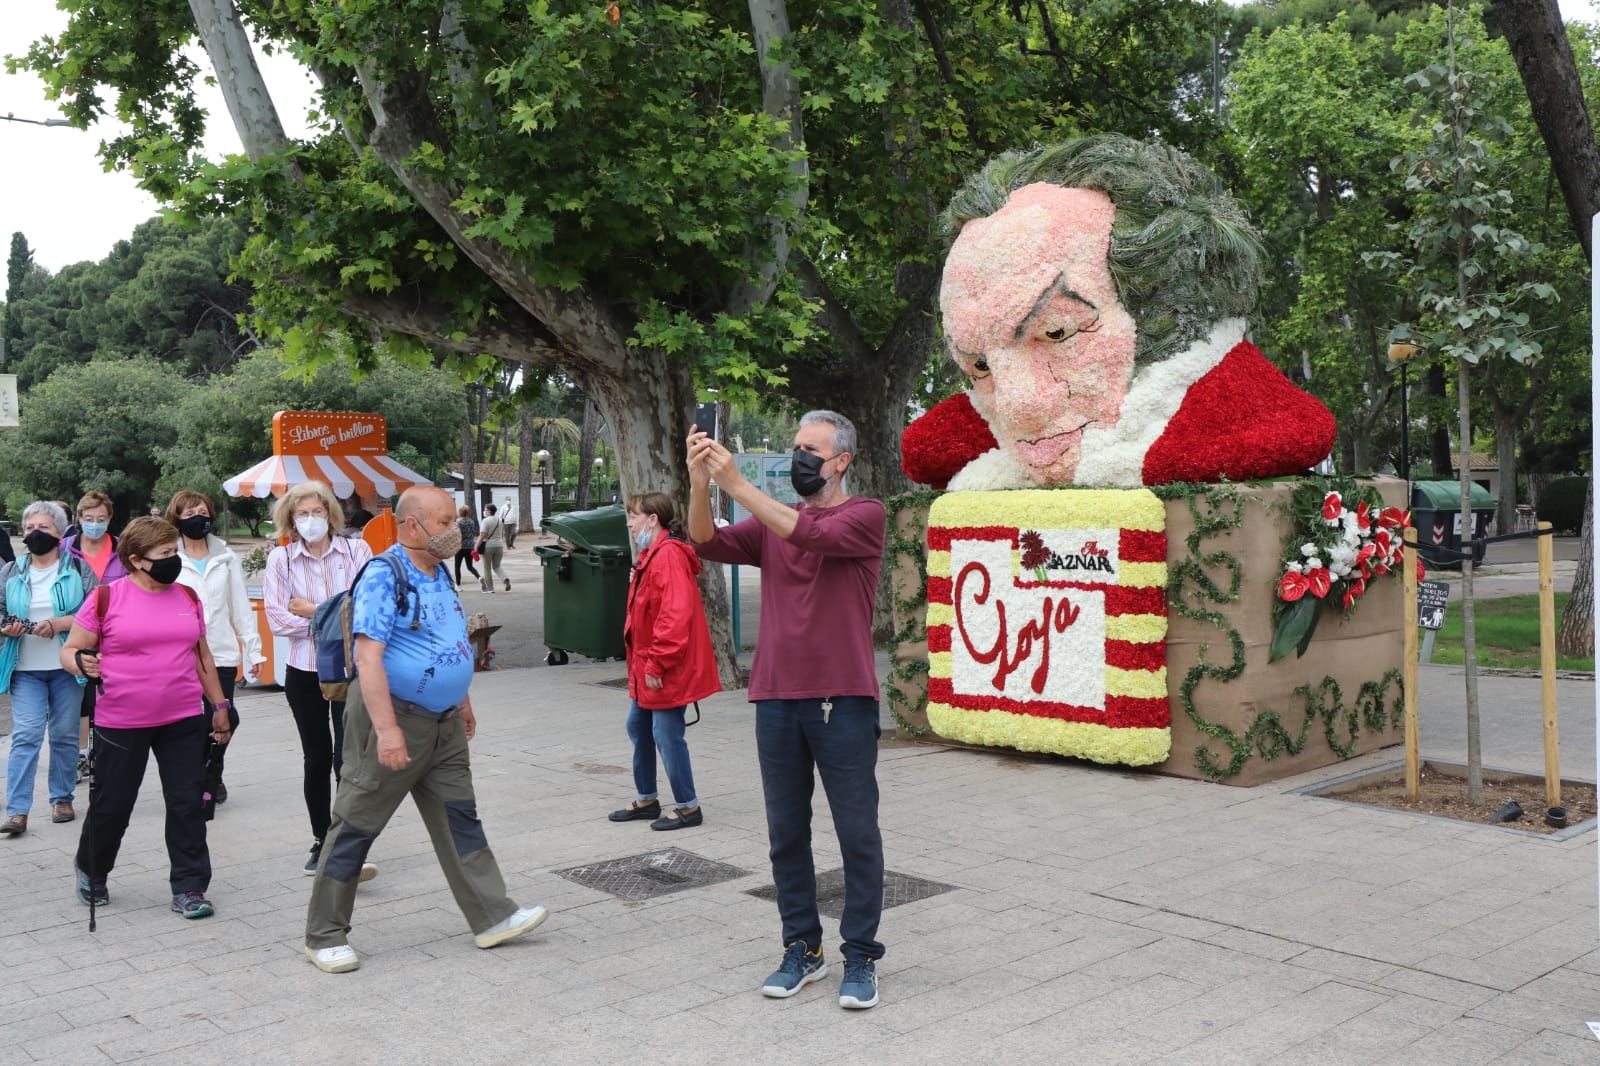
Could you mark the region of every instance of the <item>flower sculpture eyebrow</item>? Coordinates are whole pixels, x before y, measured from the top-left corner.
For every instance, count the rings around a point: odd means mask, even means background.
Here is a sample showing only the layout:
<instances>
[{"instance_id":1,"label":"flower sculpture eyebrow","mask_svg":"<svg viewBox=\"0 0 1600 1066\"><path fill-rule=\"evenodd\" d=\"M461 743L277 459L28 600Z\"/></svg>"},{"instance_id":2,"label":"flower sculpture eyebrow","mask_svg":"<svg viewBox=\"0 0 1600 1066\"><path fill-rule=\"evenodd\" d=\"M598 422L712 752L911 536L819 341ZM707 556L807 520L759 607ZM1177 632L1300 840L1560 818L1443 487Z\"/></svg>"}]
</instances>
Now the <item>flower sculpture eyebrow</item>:
<instances>
[{"instance_id":1,"label":"flower sculpture eyebrow","mask_svg":"<svg viewBox=\"0 0 1600 1066\"><path fill-rule=\"evenodd\" d=\"M1015 328L1013 339L1020 340L1034 321L1055 297L1062 296L1079 303L1098 313L1098 306L1074 290L1066 282L1065 275L1063 271L1042 291L1029 312ZM1066 339L1064 334L1061 338L1052 337L1051 339ZM1095 325L1098 329L1098 315Z\"/></svg>"}]
</instances>

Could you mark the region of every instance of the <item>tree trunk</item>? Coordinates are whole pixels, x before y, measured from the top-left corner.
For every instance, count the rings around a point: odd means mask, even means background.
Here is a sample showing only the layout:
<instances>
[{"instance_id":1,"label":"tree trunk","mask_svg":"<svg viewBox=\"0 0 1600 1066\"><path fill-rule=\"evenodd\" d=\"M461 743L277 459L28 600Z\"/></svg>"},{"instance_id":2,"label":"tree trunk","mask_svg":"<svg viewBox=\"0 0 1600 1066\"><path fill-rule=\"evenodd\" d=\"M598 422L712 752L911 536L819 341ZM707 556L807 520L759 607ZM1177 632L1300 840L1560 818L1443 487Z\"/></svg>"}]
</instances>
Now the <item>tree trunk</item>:
<instances>
[{"instance_id":1,"label":"tree trunk","mask_svg":"<svg viewBox=\"0 0 1600 1066\"><path fill-rule=\"evenodd\" d=\"M1522 78L1534 118L1543 139L1565 199L1572 226L1587 258L1592 258L1591 237L1592 218L1600 209L1600 157L1575 61L1556 0L1492 0L1485 16L1491 28L1502 32Z\"/></svg>"},{"instance_id":2,"label":"tree trunk","mask_svg":"<svg viewBox=\"0 0 1600 1066\"><path fill-rule=\"evenodd\" d=\"M475 474L476 457L474 427L474 414L476 403L474 387L469 385L465 387L466 401L466 416L461 433L462 459L462 491L466 505L472 508L475 516L481 511L481 506L477 498Z\"/></svg>"},{"instance_id":3,"label":"tree trunk","mask_svg":"<svg viewBox=\"0 0 1600 1066\"><path fill-rule=\"evenodd\" d=\"M1594 524L1592 520L1593 508L1594 478L1591 476L1585 499L1581 552L1570 598L1563 612L1557 636L1557 649L1561 655L1576 658L1594 657L1594 635L1595 617L1593 555Z\"/></svg>"},{"instance_id":4,"label":"tree trunk","mask_svg":"<svg viewBox=\"0 0 1600 1066\"><path fill-rule=\"evenodd\" d=\"M583 416L579 442L579 456L576 488L575 493L575 509L580 510L588 509L598 432L598 415L593 401L585 397Z\"/></svg>"},{"instance_id":5,"label":"tree trunk","mask_svg":"<svg viewBox=\"0 0 1600 1066\"><path fill-rule=\"evenodd\" d=\"M535 528L532 519L532 458L534 449L533 414L531 405L525 402L519 407L518 518L518 532L530 532Z\"/></svg>"},{"instance_id":6,"label":"tree trunk","mask_svg":"<svg viewBox=\"0 0 1600 1066\"><path fill-rule=\"evenodd\" d=\"M1442 409L1442 405L1429 404L1430 433L1429 438L1430 461L1434 479L1448 479L1454 467L1452 459L1448 425L1441 419L1435 418L1434 412ZM1442 401L1447 395L1444 367L1436 363L1428 366L1425 377L1426 390L1429 395L1437 397Z\"/></svg>"},{"instance_id":7,"label":"tree trunk","mask_svg":"<svg viewBox=\"0 0 1600 1066\"><path fill-rule=\"evenodd\" d=\"M688 368L679 360L668 360L663 353L635 349L626 374L595 373L591 379L593 399L614 434L621 494L660 490L673 499L680 513L686 510L689 495L685 445L696 404L696 391ZM723 687L732 689L743 685L733 646L730 603L722 566L709 564L701 570L700 583L704 609Z\"/></svg>"},{"instance_id":8,"label":"tree trunk","mask_svg":"<svg viewBox=\"0 0 1600 1066\"><path fill-rule=\"evenodd\" d=\"M1496 534L1512 533L1515 529L1518 490L1516 436L1521 421L1516 411L1507 409L1496 403L1494 411L1497 463L1499 471L1499 491L1496 516Z\"/></svg>"},{"instance_id":9,"label":"tree trunk","mask_svg":"<svg viewBox=\"0 0 1600 1066\"><path fill-rule=\"evenodd\" d=\"M1352 464L1350 470L1352 474L1360 474L1370 472L1372 467L1372 459L1370 433L1362 420L1349 435Z\"/></svg>"},{"instance_id":10,"label":"tree trunk","mask_svg":"<svg viewBox=\"0 0 1600 1066\"><path fill-rule=\"evenodd\" d=\"M1483 790L1475 638L1475 610L1473 596L1473 561L1470 542L1473 532L1473 518L1470 499L1470 444L1469 365L1461 359L1458 370L1458 406L1460 449L1460 519L1462 527L1461 547L1468 554L1462 561L1463 651L1465 674L1467 737L1467 790L1469 803L1476 805L1483 803Z\"/></svg>"}]
</instances>

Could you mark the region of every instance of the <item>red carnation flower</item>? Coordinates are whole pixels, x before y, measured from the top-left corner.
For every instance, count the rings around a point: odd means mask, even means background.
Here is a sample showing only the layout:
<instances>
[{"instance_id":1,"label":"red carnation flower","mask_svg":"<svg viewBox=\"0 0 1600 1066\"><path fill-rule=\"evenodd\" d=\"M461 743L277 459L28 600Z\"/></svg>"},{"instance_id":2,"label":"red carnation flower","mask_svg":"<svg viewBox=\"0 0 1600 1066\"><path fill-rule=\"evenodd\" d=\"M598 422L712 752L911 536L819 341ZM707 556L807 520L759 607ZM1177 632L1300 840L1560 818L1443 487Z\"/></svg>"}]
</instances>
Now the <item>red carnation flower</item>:
<instances>
[{"instance_id":1,"label":"red carnation flower","mask_svg":"<svg viewBox=\"0 0 1600 1066\"><path fill-rule=\"evenodd\" d=\"M1044 544L1041 536L1037 531L1023 531L1018 538L1022 551L1021 564L1024 569L1033 570L1044 566L1049 562L1050 553Z\"/></svg>"},{"instance_id":2,"label":"red carnation flower","mask_svg":"<svg viewBox=\"0 0 1600 1066\"><path fill-rule=\"evenodd\" d=\"M1325 598L1330 592L1332 580L1330 572L1327 568L1314 568L1305 574L1309 592L1318 599Z\"/></svg>"},{"instance_id":3,"label":"red carnation flower","mask_svg":"<svg viewBox=\"0 0 1600 1066\"><path fill-rule=\"evenodd\" d=\"M1337 492L1329 492L1323 502L1322 512L1323 518L1331 524L1339 519L1343 509L1341 495Z\"/></svg>"},{"instance_id":4,"label":"red carnation flower","mask_svg":"<svg viewBox=\"0 0 1600 1066\"><path fill-rule=\"evenodd\" d=\"M1291 571L1283 573L1278 590L1280 599L1286 602L1293 602L1302 598L1309 589L1309 582L1305 575Z\"/></svg>"}]
</instances>

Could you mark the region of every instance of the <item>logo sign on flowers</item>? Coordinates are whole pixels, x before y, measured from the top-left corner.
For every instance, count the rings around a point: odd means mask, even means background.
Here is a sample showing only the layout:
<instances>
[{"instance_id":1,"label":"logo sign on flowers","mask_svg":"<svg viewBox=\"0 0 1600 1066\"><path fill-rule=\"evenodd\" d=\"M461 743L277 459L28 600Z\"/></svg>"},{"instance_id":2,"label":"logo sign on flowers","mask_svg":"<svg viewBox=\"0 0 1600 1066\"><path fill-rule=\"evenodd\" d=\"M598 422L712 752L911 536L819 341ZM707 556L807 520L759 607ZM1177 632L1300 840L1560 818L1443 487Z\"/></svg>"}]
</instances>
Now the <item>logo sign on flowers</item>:
<instances>
[{"instance_id":1,"label":"logo sign on flowers","mask_svg":"<svg viewBox=\"0 0 1600 1066\"><path fill-rule=\"evenodd\" d=\"M1146 765L1165 761L1170 750L1170 717L1166 678L1166 545L1164 504L1149 490L950 492L934 500L928 532L929 721L936 733L963 742L1069 755L1106 763Z\"/></svg>"},{"instance_id":2,"label":"logo sign on flowers","mask_svg":"<svg viewBox=\"0 0 1600 1066\"><path fill-rule=\"evenodd\" d=\"M1359 485L1351 479L1306 478L1295 491L1290 504L1292 525L1278 582L1274 635L1268 660L1277 661L1292 650L1304 655L1315 632L1322 602L1336 603L1348 614L1375 581L1387 575L1398 575L1403 561L1403 530L1411 526L1410 512L1386 506L1375 488ZM1423 569L1419 558L1417 575L1421 581Z\"/></svg>"}]
</instances>

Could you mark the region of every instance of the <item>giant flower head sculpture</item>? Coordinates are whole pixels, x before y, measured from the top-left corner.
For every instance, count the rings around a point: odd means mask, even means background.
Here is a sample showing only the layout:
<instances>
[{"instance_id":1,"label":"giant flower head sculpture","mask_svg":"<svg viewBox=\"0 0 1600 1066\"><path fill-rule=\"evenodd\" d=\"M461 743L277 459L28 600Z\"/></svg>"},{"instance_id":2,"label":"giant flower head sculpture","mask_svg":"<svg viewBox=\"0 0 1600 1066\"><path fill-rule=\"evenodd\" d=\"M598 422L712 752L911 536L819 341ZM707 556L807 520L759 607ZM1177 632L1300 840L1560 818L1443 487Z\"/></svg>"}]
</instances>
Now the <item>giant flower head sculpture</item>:
<instances>
[{"instance_id":1,"label":"giant flower head sculpture","mask_svg":"<svg viewBox=\"0 0 1600 1066\"><path fill-rule=\"evenodd\" d=\"M970 382L968 390L939 404L908 427L902 442L903 465L911 479L941 488L980 489L1064 486L1130 487L1176 481L1240 480L1300 473L1328 455L1336 432L1333 417L1319 401L1297 388L1245 339L1246 316L1256 301L1263 252L1245 214L1212 173L1175 148L1102 134L1000 155L956 193L943 218L950 244L939 299L950 354Z\"/></svg>"}]
</instances>

